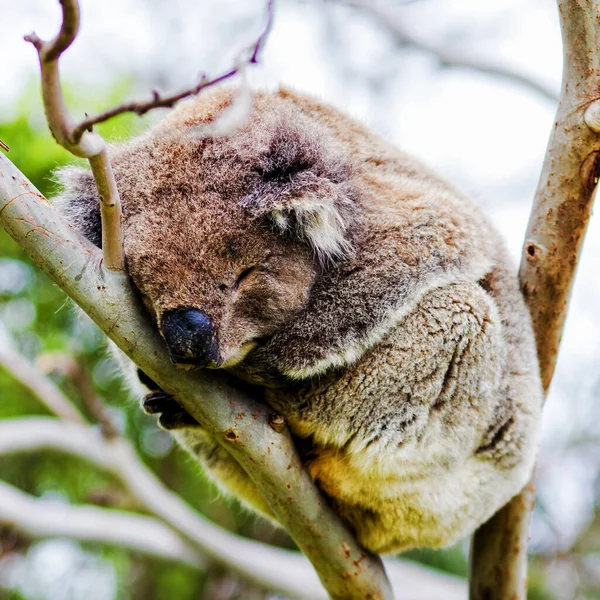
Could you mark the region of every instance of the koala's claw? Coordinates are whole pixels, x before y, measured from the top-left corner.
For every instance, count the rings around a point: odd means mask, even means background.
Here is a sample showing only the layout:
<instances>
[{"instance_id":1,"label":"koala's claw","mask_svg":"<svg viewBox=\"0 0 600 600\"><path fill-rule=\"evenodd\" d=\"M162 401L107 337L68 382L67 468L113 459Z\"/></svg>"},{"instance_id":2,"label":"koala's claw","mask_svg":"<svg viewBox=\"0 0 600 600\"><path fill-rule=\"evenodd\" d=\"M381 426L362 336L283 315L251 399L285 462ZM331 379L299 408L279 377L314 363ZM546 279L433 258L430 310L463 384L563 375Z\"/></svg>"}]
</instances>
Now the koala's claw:
<instances>
[{"instance_id":1,"label":"koala's claw","mask_svg":"<svg viewBox=\"0 0 600 600\"><path fill-rule=\"evenodd\" d=\"M170 395L162 391L156 391L151 393L144 397L142 404L144 411L148 414L159 414L158 422L161 427L167 430L180 429L178 428L199 426L198 422Z\"/></svg>"},{"instance_id":2,"label":"koala's claw","mask_svg":"<svg viewBox=\"0 0 600 600\"><path fill-rule=\"evenodd\" d=\"M199 427L199 423L188 413L181 408L179 413L162 413L158 420L159 425L166 430L172 430L187 427Z\"/></svg>"},{"instance_id":3,"label":"koala's claw","mask_svg":"<svg viewBox=\"0 0 600 600\"><path fill-rule=\"evenodd\" d=\"M142 401L143 410L148 414L155 414L169 411L173 402L179 406L172 396L162 391L156 391L158 392L153 392L145 396Z\"/></svg>"}]
</instances>

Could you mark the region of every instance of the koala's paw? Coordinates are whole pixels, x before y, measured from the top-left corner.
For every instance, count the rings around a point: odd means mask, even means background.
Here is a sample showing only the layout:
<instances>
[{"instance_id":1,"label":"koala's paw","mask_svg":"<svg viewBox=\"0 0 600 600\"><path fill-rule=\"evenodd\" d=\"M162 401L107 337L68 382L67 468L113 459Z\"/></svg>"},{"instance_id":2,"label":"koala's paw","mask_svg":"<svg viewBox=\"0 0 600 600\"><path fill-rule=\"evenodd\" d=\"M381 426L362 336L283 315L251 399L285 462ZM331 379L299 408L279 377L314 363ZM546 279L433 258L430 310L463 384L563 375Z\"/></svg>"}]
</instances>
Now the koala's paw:
<instances>
[{"instance_id":1,"label":"koala's paw","mask_svg":"<svg viewBox=\"0 0 600 600\"><path fill-rule=\"evenodd\" d=\"M142 399L142 409L148 414L159 414L158 422L161 427L167 430L173 430L182 428L199 427L198 422L170 395L162 391L157 391L149 394Z\"/></svg>"}]
</instances>

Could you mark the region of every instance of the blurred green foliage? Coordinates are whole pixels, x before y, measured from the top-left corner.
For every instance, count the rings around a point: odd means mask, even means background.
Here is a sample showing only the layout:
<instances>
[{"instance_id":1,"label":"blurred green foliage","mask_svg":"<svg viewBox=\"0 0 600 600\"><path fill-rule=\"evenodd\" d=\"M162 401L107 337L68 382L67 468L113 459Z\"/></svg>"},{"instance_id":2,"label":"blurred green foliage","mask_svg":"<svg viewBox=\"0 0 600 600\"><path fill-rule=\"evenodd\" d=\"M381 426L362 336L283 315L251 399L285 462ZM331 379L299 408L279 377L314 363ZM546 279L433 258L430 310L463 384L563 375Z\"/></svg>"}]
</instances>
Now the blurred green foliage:
<instances>
[{"instance_id":1,"label":"blurred green foliage","mask_svg":"<svg viewBox=\"0 0 600 600\"><path fill-rule=\"evenodd\" d=\"M30 360L49 367L49 374L85 415L92 418L83 400L81 387L63 370L51 367L57 357L70 357L93 383L95 391L121 424L126 434L136 445L145 462L153 468L166 484L208 517L232 530L273 543L291 544L285 535L226 502L215 502L216 492L200 473L199 468L173 445L169 436L157 428L154 419L146 416L126 396L112 360L106 354L103 336L85 316L76 315L64 294L44 275L37 270L4 231L0 231L0 324L14 341L17 349ZM129 510L128 500L116 481L79 459L50 452L1 457L0 478L33 495L53 494L73 503L100 503ZM115 600L191 600L204 597L207 581L222 574L202 573L189 568L135 555L120 548L85 544L85 550L110 563L116 575ZM56 192L51 173L58 167L74 159L51 138L44 121L37 90L33 89L23 95L17 114L8 121L0 122L0 139L10 146L9 158L47 197ZM0 368L0 420L34 414L47 414L43 406L28 390ZM425 550L409 553L408 557L456 574L467 575L467 562L463 548L457 547L444 551ZM68 102L75 115L98 110L122 99L129 89L128 82L122 82L103 97L68 94ZM124 115L98 127L98 131L109 140L121 139L139 131L143 125L136 116ZM0 597L23 600L35 600L16 591L0 590ZM536 580L531 599L550 598ZM26 552L30 542L21 540L14 551ZM0 559L3 540L0 536Z\"/></svg>"}]
</instances>

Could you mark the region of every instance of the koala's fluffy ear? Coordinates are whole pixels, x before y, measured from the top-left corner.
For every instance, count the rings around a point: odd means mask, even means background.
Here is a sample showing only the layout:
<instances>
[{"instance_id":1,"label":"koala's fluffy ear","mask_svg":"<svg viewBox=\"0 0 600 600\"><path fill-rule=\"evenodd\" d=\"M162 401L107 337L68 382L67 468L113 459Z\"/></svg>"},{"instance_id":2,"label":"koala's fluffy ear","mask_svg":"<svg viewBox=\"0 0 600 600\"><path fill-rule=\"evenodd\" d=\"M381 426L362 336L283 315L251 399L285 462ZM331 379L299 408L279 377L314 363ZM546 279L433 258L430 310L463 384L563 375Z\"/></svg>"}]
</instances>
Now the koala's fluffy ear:
<instances>
[{"instance_id":1,"label":"koala's fluffy ear","mask_svg":"<svg viewBox=\"0 0 600 600\"><path fill-rule=\"evenodd\" d=\"M283 198L270 204L266 209L266 216L271 224L281 233L292 236L307 242L322 261L338 259L346 256L353 250L347 231L349 215L343 207L336 206L335 198L330 196L310 195L297 198Z\"/></svg>"},{"instance_id":2,"label":"koala's fluffy ear","mask_svg":"<svg viewBox=\"0 0 600 600\"><path fill-rule=\"evenodd\" d=\"M278 116L274 122L265 121L265 128L269 135L268 141L260 153L254 157L253 170L258 176L244 202L254 216L264 219L273 228L280 233L307 243L322 261L342 258L351 253L350 228L355 206L351 183L352 169L343 149L324 131L319 130L311 121L291 112L284 117Z\"/></svg>"},{"instance_id":3,"label":"koala's fluffy ear","mask_svg":"<svg viewBox=\"0 0 600 600\"><path fill-rule=\"evenodd\" d=\"M62 186L63 190L53 201L59 211L77 230L95 245L101 248L102 242L101 219L98 194L91 170L75 166L69 166L59 170L56 174L56 180Z\"/></svg>"}]
</instances>

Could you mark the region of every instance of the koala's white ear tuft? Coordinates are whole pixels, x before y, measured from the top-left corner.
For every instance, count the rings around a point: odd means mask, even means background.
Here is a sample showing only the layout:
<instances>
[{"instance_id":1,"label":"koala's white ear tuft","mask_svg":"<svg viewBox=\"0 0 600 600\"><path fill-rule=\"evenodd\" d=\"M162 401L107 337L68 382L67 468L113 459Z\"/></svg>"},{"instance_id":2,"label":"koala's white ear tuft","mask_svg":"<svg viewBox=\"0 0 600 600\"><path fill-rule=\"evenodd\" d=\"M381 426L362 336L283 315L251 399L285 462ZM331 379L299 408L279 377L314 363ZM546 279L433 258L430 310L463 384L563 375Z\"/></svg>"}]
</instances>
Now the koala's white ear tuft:
<instances>
[{"instance_id":1,"label":"koala's white ear tuft","mask_svg":"<svg viewBox=\"0 0 600 600\"><path fill-rule=\"evenodd\" d=\"M242 201L254 216L266 220L272 228L289 238L294 238L308 244L322 262L345 258L352 250L352 225L357 213L357 204L352 182L352 166L341 145L325 131L321 131L313 122L290 113L286 119L279 119L273 126L268 142L255 159L253 170L257 177L249 191Z\"/></svg>"},{"instance_id":2,"label":"koala's white ear tuft","mask_svg":"<svg viewBox=\"0 0 600 600\"><path fill-rule=\"evenodd\" d=\"M312 199L302 198L297 201L288 200L282 207L274 206L269 216L273 224L281 233L290 234L307 242L315 252L321 261L333 260L346 257L352 250L352 245L347 236L347 224L333 202L329 199Z\"/></svg>"}]
</instances>

